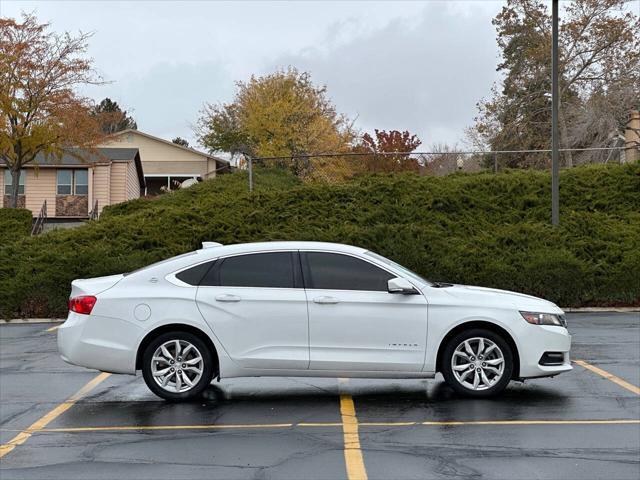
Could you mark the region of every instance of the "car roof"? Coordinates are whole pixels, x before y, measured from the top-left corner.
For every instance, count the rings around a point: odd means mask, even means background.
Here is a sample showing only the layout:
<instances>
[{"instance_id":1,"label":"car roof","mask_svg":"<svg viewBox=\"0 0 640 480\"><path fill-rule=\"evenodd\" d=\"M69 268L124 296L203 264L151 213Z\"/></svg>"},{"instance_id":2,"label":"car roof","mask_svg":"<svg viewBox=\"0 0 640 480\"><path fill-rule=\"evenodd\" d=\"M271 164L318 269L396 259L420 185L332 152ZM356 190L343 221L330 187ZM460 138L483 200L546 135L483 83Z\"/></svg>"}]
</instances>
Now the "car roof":
<instances>
[{"instance_id":1,"label":"car roof","mask_svg":"<svg viewBox=\"0 0 640 480\"><path fill-rule=\"evenodd\" d=\"M323 242L293 241L273 241L269 242L245 243L217 246L213 244L204 248L160 261L129 273L125 276L137 278L141 275L163 275L193 265L225 256L247 253L254 253L266 251L291 250L317 250L355 254L359 255L367 251L362 248L343 244Z\"/></svg>"},{"instance_id":2,"label":"car roof","mask_svg":"<svg viewBox=\"0 0 640 480\"><path fill-rule=\"evenodd\" d=\"M198 250L198 252L212 258L226 255L244 253L279 250L320 250L359 254L364 253L366 249L350 245L326 242L302 241L271 241L269 242L264 242L244 243L209 247Z\"/></svg>"}]
</instances>

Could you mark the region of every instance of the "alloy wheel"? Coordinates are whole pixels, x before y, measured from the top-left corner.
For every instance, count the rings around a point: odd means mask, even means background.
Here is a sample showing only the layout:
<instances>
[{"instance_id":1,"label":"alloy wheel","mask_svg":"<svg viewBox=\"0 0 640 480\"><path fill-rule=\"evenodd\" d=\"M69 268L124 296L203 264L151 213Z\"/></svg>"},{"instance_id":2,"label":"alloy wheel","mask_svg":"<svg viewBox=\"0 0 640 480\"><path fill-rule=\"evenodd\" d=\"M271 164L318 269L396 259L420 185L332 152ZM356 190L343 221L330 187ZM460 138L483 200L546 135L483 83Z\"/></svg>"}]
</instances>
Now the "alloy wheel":
<instances>
[{"instance_id":1,"label":"alloy wheel","mask_svg":"<svg viewBox=\"0 0 640 480\"><path fill-rule=\"evenodd\" d=\"M451 360L451 367L454 375L457 381L466 388L476 391L486 390L490 388L500 381L504 373L505 363L504 354L497 344L487 338L479 337L474 337L465 340L456 347Z\"/></svg>"},{"instance_id":2,"label":"alloy wheel","mask_svg":"<svg viewBox=\"0 0 640 480\"><path fill-rule=\"evenodd\" d=\"M169 392L176 393L182 393L190 390L197 385L203 375L204 365L204 361L202 355L196 346L187 341L175 339L165 342L156 349L151 360L151 373L156 383L163 389Z\"/></svg>"}]
</instances>

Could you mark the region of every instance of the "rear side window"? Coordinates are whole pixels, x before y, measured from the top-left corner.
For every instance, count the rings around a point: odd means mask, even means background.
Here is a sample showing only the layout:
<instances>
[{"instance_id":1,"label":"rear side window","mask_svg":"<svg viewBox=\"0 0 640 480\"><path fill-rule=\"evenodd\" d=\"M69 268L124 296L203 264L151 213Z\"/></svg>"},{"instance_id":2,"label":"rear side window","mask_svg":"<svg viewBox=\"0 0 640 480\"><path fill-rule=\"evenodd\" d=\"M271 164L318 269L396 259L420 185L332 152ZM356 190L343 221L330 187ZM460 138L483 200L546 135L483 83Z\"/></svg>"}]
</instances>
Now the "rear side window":
<instances>
[{"instance_id":1,"label":"rear side window","mask_svg":"<svg viewBox=\"0 0 640 480\"><path fill-rule=\"evenodd\" d=\"M306 256L308 268L306 272L305 280L308 288L321 289L350 290L379 291L387 291L387 281L395 276L365 261L347 255L318 252L307 252Z\"/></svg>"},{"instance_id":2,"label":"rear side window","mask_svg":"<svg viewBox=\"0 0 640 480\"><path fill-rule=\"evenodd\" d=\"M199 285L205 275L216 261L210 261L195 266L182 271L174 276L178 279L190 285L197 286Z\"/></svg>"},{"instance_id":3,"label":"rear side window","mask_svg":"<svg viewBox=\"0 0 640 480\"><path fill-rule=\"evenodd\" d=\"M220 265L215 265L200 285L238 287L277 288L294 288L294 262L296 258L292 252L269 252L235 256L222 259Z\"/></svg>"}]
</instances>

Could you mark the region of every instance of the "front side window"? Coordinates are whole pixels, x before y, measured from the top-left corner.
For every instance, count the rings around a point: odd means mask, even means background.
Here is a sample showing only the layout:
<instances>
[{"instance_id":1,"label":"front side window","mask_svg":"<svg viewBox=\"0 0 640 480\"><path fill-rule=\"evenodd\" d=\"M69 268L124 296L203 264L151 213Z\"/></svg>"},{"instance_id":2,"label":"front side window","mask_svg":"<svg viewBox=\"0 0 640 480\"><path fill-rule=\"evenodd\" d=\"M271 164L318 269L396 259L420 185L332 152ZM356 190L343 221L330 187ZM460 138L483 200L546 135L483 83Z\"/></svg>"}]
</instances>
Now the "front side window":
<instances>
[{"instance_id":1,"label":"front side window","mask_svg":"<svg viewBox=\"0 0 640 480\"><path fill-rule=\"evenodd\" d=\"M206 285L214 284L219 286L238 287L279 288L294 288L294 256L292 252L268 252L235 256L223 259L216 273L217 278L212 282L208 275L201 284Z\"/></svg>"},{"instance_id":2,"label":"front side window","mask_svg":"<svg viewBox=\"0 0 640 480\"><path fill-rule=\"evenodd\" d=\"M5 169L4 176L4 194L9 196L12 192L12 185L13 185L11 172L9 169ZM25 195L25 182L26 172L23 168L19 175L19 182L18 195Z\"/></svg>"},{"instance_id":3,"label":"front side window","mask_svg":"<svg viewBox=\"0 0 640 480\"><path fill-rule=\"evenodd\" d=\"M387 283L394 275L367 262L351 256L341 254L318 252L307 252L306 256L308 268L307 274L310 278L304 278L308 288L321 289L373 291L388 291Z\"/></svg>"},{"instance_id":4,"label":"front side window","mask_svg":"<svg viewBox=\"0 0 640 480\"><path fill-rule=\"evenodd\" d=\"M78 170L73 170L61 169L57 171L57 195L88 195L88 170L84 169Z\"/></svg>"}]
</instances>

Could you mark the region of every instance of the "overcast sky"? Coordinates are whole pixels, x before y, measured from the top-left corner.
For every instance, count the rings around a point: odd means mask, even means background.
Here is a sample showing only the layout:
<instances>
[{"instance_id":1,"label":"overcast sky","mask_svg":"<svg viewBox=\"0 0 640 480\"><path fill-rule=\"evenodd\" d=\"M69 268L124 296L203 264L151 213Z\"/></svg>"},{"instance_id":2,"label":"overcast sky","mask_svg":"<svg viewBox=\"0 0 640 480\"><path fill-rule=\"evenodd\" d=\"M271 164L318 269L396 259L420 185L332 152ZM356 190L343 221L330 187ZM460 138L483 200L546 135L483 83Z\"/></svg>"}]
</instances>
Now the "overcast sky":
<instances>
[{"instance_id":1,"label":"overcast sky","mask_svg":"<svg viewBox=\"0 0 640 480\"><path fill-rule=\"evenodd\" d=\"M194 143L192 127L204 102L225 102L232 99L235 81L248 79L251 74L263 74L291 65L310 72L315 83L327 85L329 95L338 111L356 119L356 127L363 131L386 129L408 130L419 135L425 148L435 143L456 143L463 139L465 127L472 125L477 101L490 94L498 56L492 19L504 3L500 1L414 1L410 2L328 1L317 2L109 1L30 1L0 0L0 16L18 17L22 11L35 12L41 21L50 21L55 31L94 32L88 51L102 77L111 83L87 90L88 95L98 100L107 96L132 111L140 130L168 139L181 135Z\"/></svg>"}]
</instances>

